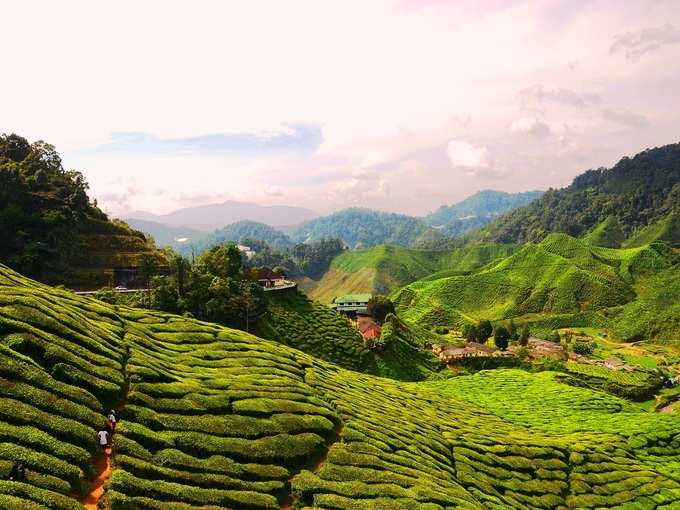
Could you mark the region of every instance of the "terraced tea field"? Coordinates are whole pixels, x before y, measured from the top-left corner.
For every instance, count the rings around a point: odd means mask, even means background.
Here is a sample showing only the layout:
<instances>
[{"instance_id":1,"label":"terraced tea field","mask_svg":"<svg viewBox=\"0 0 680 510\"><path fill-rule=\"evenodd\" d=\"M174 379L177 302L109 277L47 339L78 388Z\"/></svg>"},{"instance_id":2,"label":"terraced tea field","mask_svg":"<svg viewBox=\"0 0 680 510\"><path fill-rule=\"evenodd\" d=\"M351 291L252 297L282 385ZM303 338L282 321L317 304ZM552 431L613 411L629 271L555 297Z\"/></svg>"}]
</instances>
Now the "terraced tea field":
<instances>
[{"instance_id":1,"label":"terraced tea field","mask_svg":"<svg viewBox=\"0 0 680 510\"><path fill-rule=\"evenodd\" d=\"M529 323L534 332L546 333L554 329L572 327L592 327L608 329L616 337L623 340L653 339L667 341L677 339L680 332L679 307L680 287L680 256L666 243L656 243L633 248L617 249L594 246L564 234L551 234L538 244L528 244L501 260L464 275L437 275L419 280L396 291L393 295L398 314L408 322L428 326L460 326L465 323L482 319L499 320L512 318L518 323Z\"/></svg>"},{"instance_id":2,"label":"terraced tea field","mask_svg":"<svg viewBox=\"0 0 680 510\"><path fill-rule=\"evenodd\" d=\"M14 462L23 461L29 469L26 482L0 481L0 509L81 510L80 498L87 491L94 461L99 457L95 433L110 405L124 405L113 448L113 469L102 504L113 510L326 509L437 510L459 508L625 508L674 509L680 505L678 416L647 413L619 398L557 383L550 372L536 375L504 370L435 382L406 383L349 370L286 345L218 326L167 314L107 305L34 283L0 266L0 468L4 475Z\"/></svg>"},{"instance_id":3,"label":"terraced tea field","mask_svg":"<svg viewBox=\"0 0 680 510\"><path fill-rule=\"evenodd\" d=\"M511 254L519 249L517 245L482 244L453 250L425 250L396 246L379 245L369 249L355 250L348 250L334 258L328 271L317 282L309 281L304 284L310 296L324 303L330 303L339 295L359 293L379 293L384 294L421 278L440 277L467 273Z\"/></svg>"}]
</instances>

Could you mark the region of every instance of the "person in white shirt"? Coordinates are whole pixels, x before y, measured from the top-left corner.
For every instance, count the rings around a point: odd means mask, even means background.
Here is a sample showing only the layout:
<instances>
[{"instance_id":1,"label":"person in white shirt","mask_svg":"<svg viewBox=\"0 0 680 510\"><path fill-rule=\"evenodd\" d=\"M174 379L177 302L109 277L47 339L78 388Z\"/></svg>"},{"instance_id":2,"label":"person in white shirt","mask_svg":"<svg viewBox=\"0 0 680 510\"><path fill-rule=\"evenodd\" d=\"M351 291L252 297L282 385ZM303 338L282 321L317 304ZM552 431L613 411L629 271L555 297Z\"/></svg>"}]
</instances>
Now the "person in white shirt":
<instances>
[{"instance_id":1,"label":"person in white shirt","mask_svg":"<svg viewBox=\"0 0 680 510\"><path fill-rule=\"evenodd\" d=\"M101 450L105 450L109 445L109 433L106 429L101 429L97 434L99 438L99 442Z\"/></svg>"},{"instance_id":2,"label":"person in white shirt","mask_svg":"<svg viewBox=\"0 0 680 510\"><path fill-rule=\"evenodd\" d=\"M115 432L117 421L116 415L114 410L109 411L108 420L111 433L112 434Z\"/></svg>"}]
</instances>

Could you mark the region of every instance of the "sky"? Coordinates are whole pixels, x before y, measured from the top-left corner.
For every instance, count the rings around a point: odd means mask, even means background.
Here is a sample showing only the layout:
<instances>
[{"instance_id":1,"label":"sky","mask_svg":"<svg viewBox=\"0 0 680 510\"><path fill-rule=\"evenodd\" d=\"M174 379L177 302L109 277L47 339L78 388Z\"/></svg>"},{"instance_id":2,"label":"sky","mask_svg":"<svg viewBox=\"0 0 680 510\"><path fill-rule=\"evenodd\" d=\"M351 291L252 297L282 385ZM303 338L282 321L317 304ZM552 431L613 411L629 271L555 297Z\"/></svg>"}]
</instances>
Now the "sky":
<instances>
[{"instance_id":1,"label":"sky","mask_svg":"<svg viewBox=\"0 0 680 510\"><path fill-rule=\"evenodd\" d=\"M182 207L233 200L302 206L323 214L354 205L420 216L485 188L512 192L567 186L574 176L590 168L613 165L623 156L680 140L680 3L676 0L622 1L407 0L269 1L74 1L52 2L28 0L3 4L3 77L0 81L0 130L55 144L67 167L82 171L90 184L90 193L110 215L124 217L136 209L162 214Z\"/></svg>"}]
</instances>

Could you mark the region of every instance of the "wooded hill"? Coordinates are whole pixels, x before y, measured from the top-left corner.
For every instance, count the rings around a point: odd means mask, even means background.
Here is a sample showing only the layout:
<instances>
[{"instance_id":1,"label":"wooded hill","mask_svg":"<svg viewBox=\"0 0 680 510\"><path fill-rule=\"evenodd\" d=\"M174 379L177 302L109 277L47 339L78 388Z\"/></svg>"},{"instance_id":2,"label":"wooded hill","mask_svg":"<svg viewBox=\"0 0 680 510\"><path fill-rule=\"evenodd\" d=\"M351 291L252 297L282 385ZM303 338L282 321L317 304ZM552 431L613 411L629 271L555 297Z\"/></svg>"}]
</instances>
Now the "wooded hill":
<instances>
[{"instance_id":1,"label":"wooded hill","mask_svg":"<svg viewBox=\"0 0 680 510\"><path fill-rule=\"evenodd\" d=\"M186 510L211 509L278 510L282 508L352 510L443 510L451 508L612 508L673 509L680 503L677 417L646 411L616 396L560 383L554 372L530 373L514 370L499 370L434 382L406 383L350 370L285 345L186 317L110 305L38 284L0 265L0 507L7 510L84 510L78 498L88 489L99 450L95 436L106 409L121 405L113 450L113 468L102 503L112 510ZM7 474L16 461L27 465L27 480L7 481ZM394 330L405 345L411 338Z\"/></svg>"},{"instance_id":2,"label":"wooded hill","mask_svg":"<svg viewBox=\"0 0 680 510\"><path fill-rule=\"evenodd\" d=\"M528 203L542 195L543 191L531 191L519 193L510 193L492 190L483 190L455 204L442 206L432 213L423 218L426 224L435 227L445 235L456 236L487 224L500 215Z\"/></svg>"},{"instance_id":3,"label":"wooded hill","mask_svg":"<svg viewBox=\"0 0 680 510\"><path fill-rule=\"evenodd\" d=\"M63 284L73 288L90 289L110 284L111 269L117 266L136 266L143 255L151 256L160 264L167 264L165 257L150 244L142 233L132 230L124 223L110 220L87 196L88 185L81 173L63 168L60 156L52 145L40 141L29 144L27 140L17 135L0 135L0 238L0 261L30 276L46 283Z\"/></svg>"},{"instance_id":4,"label":"wooded hill","mask_svg":"<svg viewBox=\"0 0 680 510\"><path fill-rule=\"evenodd\" d=\"M571 185L562 189L550 189L540 198L503 216L480 230L471 234L469 239L476 241L511 243L536 242L553 232L563 232L575 237L582 236L610 217L617 220L625 236L629 237L637 231L667 216L680 207L680 143L643 151L631 158L625 157L610 169L602 168L588 171L576 177Z\"/></svg>"}]
</instances>

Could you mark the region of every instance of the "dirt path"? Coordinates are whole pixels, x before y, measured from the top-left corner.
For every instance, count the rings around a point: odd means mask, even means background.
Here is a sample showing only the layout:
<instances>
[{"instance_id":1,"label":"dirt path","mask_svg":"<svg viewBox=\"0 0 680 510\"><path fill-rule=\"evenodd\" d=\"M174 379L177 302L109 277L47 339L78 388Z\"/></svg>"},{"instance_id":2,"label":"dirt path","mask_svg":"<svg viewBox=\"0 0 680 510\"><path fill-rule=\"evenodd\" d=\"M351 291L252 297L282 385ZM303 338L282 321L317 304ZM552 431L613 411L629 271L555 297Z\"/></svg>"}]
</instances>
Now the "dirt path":
<instances>
[{"instance_id":1,"label":"dirt path","mask_svg":"<svg viewBox=\"0 0 680 510\"><path fill-rule=\"evenodd\" d=\"M105 484L110 477L112 470L112 447L115 440L115 432L110 439L111 446L103 451L103 456L94 463L95 477L91 482L88 492L80 501L86 510L99 510L99 504L105 492ZM122 366L122 370L124 379L123 398L121 402L115 407L116 412L120 413L124 410L127 403L130 382L126 372L127 362L129 358L129 352L128 350Z\"/></svg>"},{"instance_id":2,"label":"dirt path","mask_svg":"<svg viewBox=\"0 0 680 510\"><path fill-rule=\"evenodd\" d=\"M109 478L112 470L111 455L111 448L107 448L101 458L97 460L94 466L95 467L96 477L92 480L88 494L80 501L87 510L98 510L98 504L104 493L104 487L105 483Z\"/></svg>"}]
</instances>

